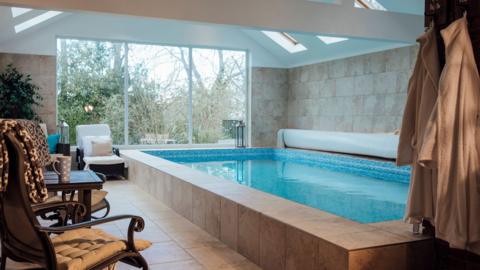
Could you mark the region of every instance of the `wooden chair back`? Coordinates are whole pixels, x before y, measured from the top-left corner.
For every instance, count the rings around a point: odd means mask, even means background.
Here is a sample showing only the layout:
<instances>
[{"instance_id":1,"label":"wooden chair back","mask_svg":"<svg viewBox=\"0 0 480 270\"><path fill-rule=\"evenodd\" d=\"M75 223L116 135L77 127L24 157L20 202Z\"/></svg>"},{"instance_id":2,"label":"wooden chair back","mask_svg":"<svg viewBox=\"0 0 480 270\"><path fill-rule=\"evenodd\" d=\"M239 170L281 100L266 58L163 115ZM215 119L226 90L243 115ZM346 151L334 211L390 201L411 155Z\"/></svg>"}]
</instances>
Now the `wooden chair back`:
<instances>
[{"instance_id":1,"label":"wooden chair back","mask_svg":"<svg viewBox=\"0 0 480 270\"><path fill-rule=\"evenodd\" d=\"M25 156L18 140L12 136L8 136L6 141L9 155L9 168L8 183L6 191L0 194L0 217L2 253L8 254L8 257L20 261L24 261L38 264L47 269L56 269L56 260L53 246L47 233L38 230L39 223L34 214L30 202L24 177L25 167L24 162Z\"/></svg>"}]
</instances>

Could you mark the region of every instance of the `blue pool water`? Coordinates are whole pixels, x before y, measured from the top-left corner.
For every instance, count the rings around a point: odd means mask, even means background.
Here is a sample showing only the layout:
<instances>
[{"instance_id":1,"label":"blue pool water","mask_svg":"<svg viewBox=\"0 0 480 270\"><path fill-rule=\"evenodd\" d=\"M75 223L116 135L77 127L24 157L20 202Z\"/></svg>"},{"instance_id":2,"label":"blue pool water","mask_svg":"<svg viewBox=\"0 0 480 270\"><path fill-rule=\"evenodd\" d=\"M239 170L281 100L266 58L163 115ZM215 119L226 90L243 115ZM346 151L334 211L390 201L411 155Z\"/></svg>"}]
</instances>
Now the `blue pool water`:
<instances>
[{"instance_id":1,"label":"blue pool water","mask_svg":"<svg viewBox=\"0 0 480 270\"><path fill-rule=\"evenodd\" d=\"M399 219L403 217L407 197L410 167L397 167L391 162L376 161L346 156L309 151L278 149L251 148L253 149L178 150L162 150L145 152L171 161L180 163L195 169L272 194L362 223L378 222Z\"/></svg>"}]
</instances>

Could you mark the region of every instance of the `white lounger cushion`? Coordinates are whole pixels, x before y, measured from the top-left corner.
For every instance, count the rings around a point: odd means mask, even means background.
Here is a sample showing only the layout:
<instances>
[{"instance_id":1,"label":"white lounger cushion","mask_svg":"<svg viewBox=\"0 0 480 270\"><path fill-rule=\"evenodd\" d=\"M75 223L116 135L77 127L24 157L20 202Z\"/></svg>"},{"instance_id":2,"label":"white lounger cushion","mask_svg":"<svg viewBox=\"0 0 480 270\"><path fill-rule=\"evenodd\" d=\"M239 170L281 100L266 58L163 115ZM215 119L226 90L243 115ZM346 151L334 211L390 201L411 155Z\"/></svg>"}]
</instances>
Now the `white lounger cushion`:
<instances>
[{"instance_id":1,"label":"white lounger cushion","mask_svg":"<svg viewBox=\"0 0 480 270\"><path fill-rule=\"evenodd\" d=\"M109 126L106 124L96 124L92 125L80 125L76 126L77 143L77 147L84 150L84 155L83 161L86 163L84 169L87 170L91 164L100 165L111 165L124 163L126 168L127 164L125 160L115 155L107 156L88 156L85 152L89 152L89 150L91 154L91 149L84 149L87 147L87 143L91 145L91 139L100 138L105 138L111 141L111 132ZM90 139L88 138L84 141L84 137L90 137Z\"/></svg>"},{"instance_id":2,"label":"white lounger cushion","mask_svg":"<svg viewBox=\"0 0 480 270\"><path fill-rule=\"evenodd\" d=\"M93 164L96 165L110 165L119 164L126 162L121 158L115 155L111 155L113 156L108 156L88 157L84 157L85 166L84 170L88 170L89 169L89 165ZM125 163L125 167L127 167L127 164Z\"/></svg>"},{"instance_id":3,"label":"white lounger cushion","mask_svg":"<svg viewBox=\"0 0 480 270\"><path fill-rule=\"evenodd\" d=\"M283 129L278 131L277 146L281 148L287 147L296 148L318 150L342 153L363 155L394 159L397 157L397 148L399 141L399 136L391 133L363 133L341 132L320 131L310 130L288 129Z\"/></svg>"},{"instance_id":4,"label":"white lounger cushion","mask_svg":"<svg viewBox=\"0 0 480 270\"><path fill-rule=\"evenodd\" d=\"M105 136L110 138L111 136L111 132L109 126L106 124L95 124L93 125L80 125L76 126L76 131L77 147L80 149L84 149L83 143L83 139L82 138L86 136Z\"/></svg>"}]
</instances>

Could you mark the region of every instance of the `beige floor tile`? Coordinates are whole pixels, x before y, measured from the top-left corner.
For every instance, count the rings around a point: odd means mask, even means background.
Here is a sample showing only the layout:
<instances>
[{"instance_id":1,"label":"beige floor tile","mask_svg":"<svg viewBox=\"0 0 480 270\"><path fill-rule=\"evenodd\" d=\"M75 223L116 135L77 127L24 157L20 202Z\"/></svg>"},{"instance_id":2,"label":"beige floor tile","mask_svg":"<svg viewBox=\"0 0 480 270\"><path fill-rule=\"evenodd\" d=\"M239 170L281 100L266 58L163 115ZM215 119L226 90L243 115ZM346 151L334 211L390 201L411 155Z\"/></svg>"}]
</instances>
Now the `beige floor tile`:
<instances>
[{"instance_id":1,"label":"beige floor tile","mask_svg":"<svg viewBox=\"0 0 480 270\"><path fill-rule=\"evenodd\" d=\"M198 230L197 226L186 219L182 217L178 217L180 218L173 218L166 220L154 221L155 223L159 225L161 229L167 233L187 231Z\"/></svg>"},{"instance_id":2,"label":"beige floor tile","mask_svg":"<svg viewBox=\"0 0 480 270\"><path fill-rule=\"evenodd\" d=\"M229 265L223 268L220 269L222 270L261 270L261 268L251 262L247 260L237 264Z\"/></svg>"},{"instance_id":3,"label":"beige floor tile","mask_svg":"<svg viewBox=\"0 0 480 270\"><path fill-rule=\"evenodd\" d=\"M141 232L135 233L135 238L149 240L154 244L142 253L149 264L150 269L175 270L256 270L261 269L235 251L229 248L214 237L199 228L194 224L155 199L144 191L128 181L106 182L105 188L109 193L107 198L112 206L110 216L122 214L129 214L141 216L145 221L145 229ZM95 227L123 239L127 236L130 218L101 225ZM212 221L215 221L218 214L218 222L211 223L212 232L219 234L220 226L220 200L212 200L210 205L213 210ZM24 269L26 265L10 262L7 269ZM138 269L119 262L116 269L121 270Z\"/></svg>"},{"instance_id":4,"label":"beige floor tile","mask_svg":"<svg viewBox=\"0 0 480 270\"><path fill-rule=\"evenodd\" d=\"M206 270L199 263L193 260L187 260L185 261L173 262L157 264L149 265L149 269L152 270ZM139 268L137 268L121 263L120 262L117 266L116 270L139 270Z\"/></svg>"},{"instance_id":5,"label":"beige floor tile","mask_svg":"<svg viewBox=\"0 0 480 270\"><path fill-rule=\"evenodd\" d=\"M95 226L94 228L103 230L103 231L107 232L107 233L122 239L126 239L126 238L122 232L115 224L111 223L107 225L103 224L99 226Z\"/></svg>"},{"instance_id":6,"label":"beige floor tile","mask_svg":"<svg viewBox=\"0 0 480 270\"><path fill-rule=\"evenodd\" d=\"M205 270L205 269L202 265L197 262L193 260L187 260L189 261L174 262L162 264L158 264L152 265L150 266L150 270Z\"/></svg>"},{"instance_id":7,"label":"beige floor tile","mask_svg":"<svg viewBox=\"0 0 480 270\"><path fill-rule=\"evenodd\" d=\"M141 252L144 257L149 264L157 264L171 262L183 261L187 260L191 260L192 258L188 253L174 242L164 242L160 243L155 243L149 248Z\"/></svg>"},{"instance_id":8,"label":"beige floor tile","mask_svg":"<svg viewBox=\"0 0 480 270\"><path fill-rule=\"evenodd\" d=\"M240 265L248 260L247 259L234 251L223 245L219 246L209 247L203 247L188 249L187 250L191 255L193 257L208 270L217 270L226 269L235 265Z\"/></svg>"},{"instance_id":9,"label":"beige floor tile","mask_svg":"<svg viewBox=\"0 0 480 270\"><path fill-rule=\"evenodd\" d=\"M147 217L153 221L158 221L172 219L179 218L183 217L181 216L172 210L167 210L163 211L159 211L154 213L152 213Z\"/></svg>"},{"instance_id":10,"label":"beige floor tile","mask_svg":"<svg viewBox=\"0 0 480 270\"><path fill-rule=\"evenodd\" d=\"M206 246L217 246L223 244L219 240L213 237L201 229L186 231L176 232L169 232L169 236L183 248L192 248Z\"/></svg>"},{"instance_id":11,"label":"beige floor tile","mask_svg":"<svg viewBox=\"0 0 480 270\"><path fill-rule=\"evenodd\" d=\"M135 238L138 239L142 239L147 240L153 243L164 242L171 241L171 238L157 226L153 226L151 227L147 227L141 232L136 232L135 234ZM125 238L128 236L128 230L127 230L122 231L122 232Z\"/></svg>"}]
</instances>

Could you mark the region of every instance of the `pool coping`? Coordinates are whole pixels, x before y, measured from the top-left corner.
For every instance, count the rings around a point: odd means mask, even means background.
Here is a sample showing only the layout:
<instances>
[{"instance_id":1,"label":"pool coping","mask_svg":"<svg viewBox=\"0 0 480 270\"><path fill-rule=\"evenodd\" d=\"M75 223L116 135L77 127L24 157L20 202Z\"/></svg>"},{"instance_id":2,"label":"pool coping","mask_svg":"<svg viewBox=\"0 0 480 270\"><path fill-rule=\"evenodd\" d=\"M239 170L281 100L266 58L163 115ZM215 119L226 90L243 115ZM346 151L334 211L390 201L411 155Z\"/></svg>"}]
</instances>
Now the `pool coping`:
<instances>
[{"instance_id":1,"label":"pool coping","mask_svg":"<svg viewBox=\"0 0 480 270\"><path fill-rule=\"evenodd\" d=\"M427 236L413 234L411 225L407 224L400 220L374 223L363 224L341 217L270 194L190 168L180 164L136 150L123 150L120 155L128 161L133 180L143 188L150 192L161 194L159 199L165 202L180 214L199 226L228 245L229 239L222 239L222 235L219 224L210 229L205 218L205 209L196 209L198 203L209 204L207 197L214 198L213 201L227 205L235 204L248 215L259 216L268 223L295 229L310 236L323 240L325 244L339 248L348 253L352 252L391 246L402 246L431 239ZM145 179L134 179L137 177L142 178L142 174L148 178L166 177L156 171L169 176L170 187ZM251 251L246 250L240 251L241 254L254 261L259 258L250 255ZM170 197L164 192L171 192ZM245 224L247 229L252 224ZM136 168L135 165L147 167ZM243 239L236 239L237 243ZM243 225L237 222L238 227ZM199 208L209 207L204 205ZM145 171L140 173L139 169Z\"/></svg>"}]
</instances>

